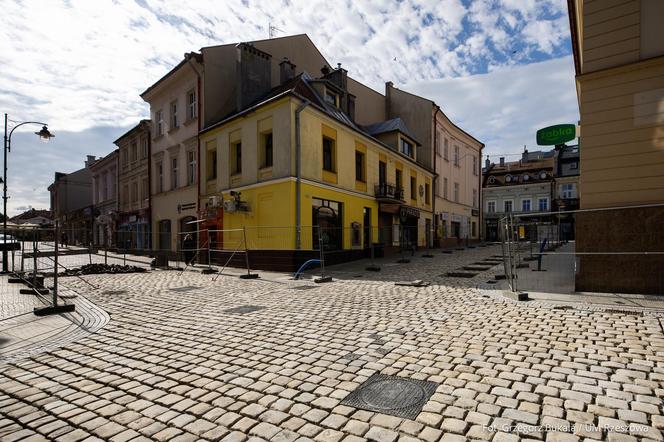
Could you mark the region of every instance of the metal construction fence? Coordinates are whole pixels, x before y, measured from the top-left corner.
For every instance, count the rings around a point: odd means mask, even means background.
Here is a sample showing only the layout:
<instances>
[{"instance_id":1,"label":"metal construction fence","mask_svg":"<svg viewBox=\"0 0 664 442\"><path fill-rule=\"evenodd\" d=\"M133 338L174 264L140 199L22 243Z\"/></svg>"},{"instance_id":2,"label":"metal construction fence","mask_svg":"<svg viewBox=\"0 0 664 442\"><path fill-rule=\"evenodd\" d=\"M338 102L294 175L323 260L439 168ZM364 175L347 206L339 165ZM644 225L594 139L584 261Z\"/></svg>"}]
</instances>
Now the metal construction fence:
<instances>
[{"instance_id":1,"label":"metal construction fence","mask_svg":"<svg viewBox=\"0 0 664 442\"><path fill-rule=\"evenodd\" d=\"M500 220L499 227L503 253L506 279L511 291L543 292L567 294L581 294L604 293L664 295L664 204L623 207L584 209L564 212L508 214Z\"/></svg>"}]
</instances>

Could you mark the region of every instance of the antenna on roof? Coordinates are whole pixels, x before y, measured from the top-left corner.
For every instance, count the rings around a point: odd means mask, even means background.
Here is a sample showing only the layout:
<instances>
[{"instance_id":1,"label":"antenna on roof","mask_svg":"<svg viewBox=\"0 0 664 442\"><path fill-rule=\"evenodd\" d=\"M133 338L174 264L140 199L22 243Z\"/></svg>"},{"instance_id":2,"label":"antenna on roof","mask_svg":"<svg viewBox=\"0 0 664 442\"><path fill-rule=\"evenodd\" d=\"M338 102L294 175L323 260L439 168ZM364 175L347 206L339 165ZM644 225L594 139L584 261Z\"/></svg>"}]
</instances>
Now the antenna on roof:
<instances>
[{"instance_id":1,"label":"antenna on roof","mask_svg":"<svg viewBox=\"0 0 664 442\"><path fill-rule=\"evenodd\" d=\"M277 32L283 33L285 31L283 31L275 26L271 25L271 23L268 24L269 35L269 39L270 39L274 38Z\"/></svg>"}]
</instances>

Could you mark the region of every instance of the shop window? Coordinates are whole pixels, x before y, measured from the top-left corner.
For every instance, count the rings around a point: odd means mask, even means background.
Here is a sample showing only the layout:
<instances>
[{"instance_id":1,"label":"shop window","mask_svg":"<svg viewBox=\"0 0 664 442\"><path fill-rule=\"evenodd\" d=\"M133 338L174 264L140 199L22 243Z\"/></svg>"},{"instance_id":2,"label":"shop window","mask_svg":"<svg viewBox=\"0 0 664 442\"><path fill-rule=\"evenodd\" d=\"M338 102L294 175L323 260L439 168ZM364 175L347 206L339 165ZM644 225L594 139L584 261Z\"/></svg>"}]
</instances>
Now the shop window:
<instances>
[{"instance_id":1,"label":"shop window","mask_svg":"<svg viewBox=\"0 0 664 442\"><path fill-rule=\"evenodd\" d=\"M322 244L323 250L341 250L343 247L343 235L342 210L343 204L339 202L316 198L312 198L312 220L314 225L312 233L313 235L312 241L314 249L320 249Z\"/></svg>"}]
</instances>

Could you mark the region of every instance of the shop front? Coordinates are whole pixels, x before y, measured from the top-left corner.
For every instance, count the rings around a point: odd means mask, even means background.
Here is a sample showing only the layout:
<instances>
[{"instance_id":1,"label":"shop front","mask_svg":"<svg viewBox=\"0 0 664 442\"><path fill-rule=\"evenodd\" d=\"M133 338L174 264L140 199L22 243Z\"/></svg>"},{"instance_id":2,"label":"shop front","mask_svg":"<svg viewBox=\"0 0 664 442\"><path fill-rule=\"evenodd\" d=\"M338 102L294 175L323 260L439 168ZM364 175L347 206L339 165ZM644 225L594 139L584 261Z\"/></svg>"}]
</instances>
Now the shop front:
<instances>
[{"instance_id":1,"label":"shop front","mask_svg":"<svg viewBox=\"0 0 664 442\"><path fill-rule=\"evenodd\" d=\"M149 250L151 247L150 238L151 238L149 214L148 208L135 211L121 213L118 220L118 225L116 242L117 248L128 250Z\"/></svg>"}]
</instances>

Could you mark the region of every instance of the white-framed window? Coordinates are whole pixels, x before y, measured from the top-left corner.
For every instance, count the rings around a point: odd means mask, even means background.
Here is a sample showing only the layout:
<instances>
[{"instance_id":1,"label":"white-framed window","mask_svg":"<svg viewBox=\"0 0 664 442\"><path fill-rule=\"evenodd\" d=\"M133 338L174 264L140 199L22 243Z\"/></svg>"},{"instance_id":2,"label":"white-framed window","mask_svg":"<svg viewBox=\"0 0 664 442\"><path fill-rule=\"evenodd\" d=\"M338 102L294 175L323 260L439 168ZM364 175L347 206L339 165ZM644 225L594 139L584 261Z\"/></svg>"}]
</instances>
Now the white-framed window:
<instances>
[{"instance_id":1,"label":"white-framed window","mask_svg":"<svg viewBox=\"0 0 664 442\"><path fill-rule=\"evenodd\" d=\"M459 183L455 182L454 185L454 202L458 203L459 202L459 198L460 190Z\"/></svg>"},{"instance_id":2,"label":"white-framed window","mask_svg":"<svg viewBox=\"0 0 664 442\"><path fill-rule=\"evenodd\" d=\"M141 158L144 159L148 157L148 139L147 137L143 137L141 140Z\"/></svg>"},{"instance_id":3,"label":"white-framed window","mask_svg":"<svg viewBox=\"0 0 664 442\"><path fill-rule=\"evenodd\" d=\"M560 191L562 199L567 199L576 198L576 184L574 183L565 183L561 185L561 191Z\"/></svg>"},{"instance_id":4,"label":"white-framed window","mask_svg":"<svg viewBox=\"0 0 664 442\"><path fill-rule=\"evenodd\" d=\"M531 199L523 199L522 202L522 211L525 212L529 212L532 210L531 205Z\"/></svg>"},{"instance_id":5,"label":"white-framed window","mask_svg":"<svg viewBox=\"0 0 664 442\"><path fill-rule=\"evenodd\" d=\"M496 211L496 201L487 201L487 213L495 213Z\"/></svg>"},{"instance_id":6,"label":"white-framed window","mask_svg":"<svg viewBox=\"0 0 664 442\"><path fill-rule=\"evenodd\" d=\"M455 144L454 149L453 164L458 167L460 164L460 155L459 146Z\"/></svg>"},{"instance_id":7,"label":"white-framed window","mask_svg":"<svg viewBox=\"0 0 664 442\"><path fill-rule=\"evenodd\" d=\"M170 128L171 130L176 128L179 126L178 113L178 105L177 100L175 100L170 103Z\"/></svg>"},{"instance_id":8,"label":"white-framed window","mask_svg":"<svg viewBox=\"0 0 664 442\"><path fill-rule=\"evenodd\" d=\"M191 185L194 184L196 177L196 156L194 151L187 151L187 185Z\"/></svg>"},{"instance_id":9,"label":"white-framed window","mask_svg":"<svg viewBox=\"0 0 664 442\"><path fill-rule=\"evenodd\" d=\"M503 211L507 213L512 212L513 210L513 201L511 200L505 200L503 203Z\"/></svg>"},{"instance_id":10,"label":"white-framed window","mask_svg":"<svg viewBox=\"0 0 664 442\"><path fill-rule=\"evenodd\" d=\"M475 209L477 207L478 199L478 193L477 189L473 189L472 192L473 199L472 204Z\"/></svg>"},{"instance_id":11,"label":"white-framed window","mask_svg":"<svg viewBox=\"0 0 664 442\"><path fill-rule=\"evenodd\" d=\"M171 189L177 189L178 187L178 163L177 158L172 158L171 161Z\"/></svg>"},{"instance_id":12,"label":"white-framed window","mask_svg":"<svg viewBox=\"0 0 664 442\"><path fill-rule=\"evenodd\" d=\"M155 132L157 137L163 135L164 125L163 116L163 112L162 110L158 110L155 114Z\"/></svg>"},{"instance_id":13,"label":"white-framed window","mask_svg":"<svg viewBox=\"0 0 664 442\"><path fill-rule=\"evenodd\" d=\"M549 199L546 197L541 197L543 198L538 198L538 210L541 211L548 211L549 209Z\"/></svg>"},{"instance_id":14,"label":"white-framed window","mask_svg":"<svg viewBox=\"0 0 664 442\"><path fill-rule=\"evenodd\" d=\"M414 158L414 151L413 144L406 140L402 138L401 137L400 144L400 152L412 158Z\"/></svg>"},{"instance_id":15,"label":"white-framed window","mask_svg":"<svg viewBox=\"0 0 664 442\"><path fill-rule=\"evenodd\" d=\"M197 106L196 94L194 90L192 88L187 94L187 120L192 120L196 118Z\"/></svg>"}]
</instances>

